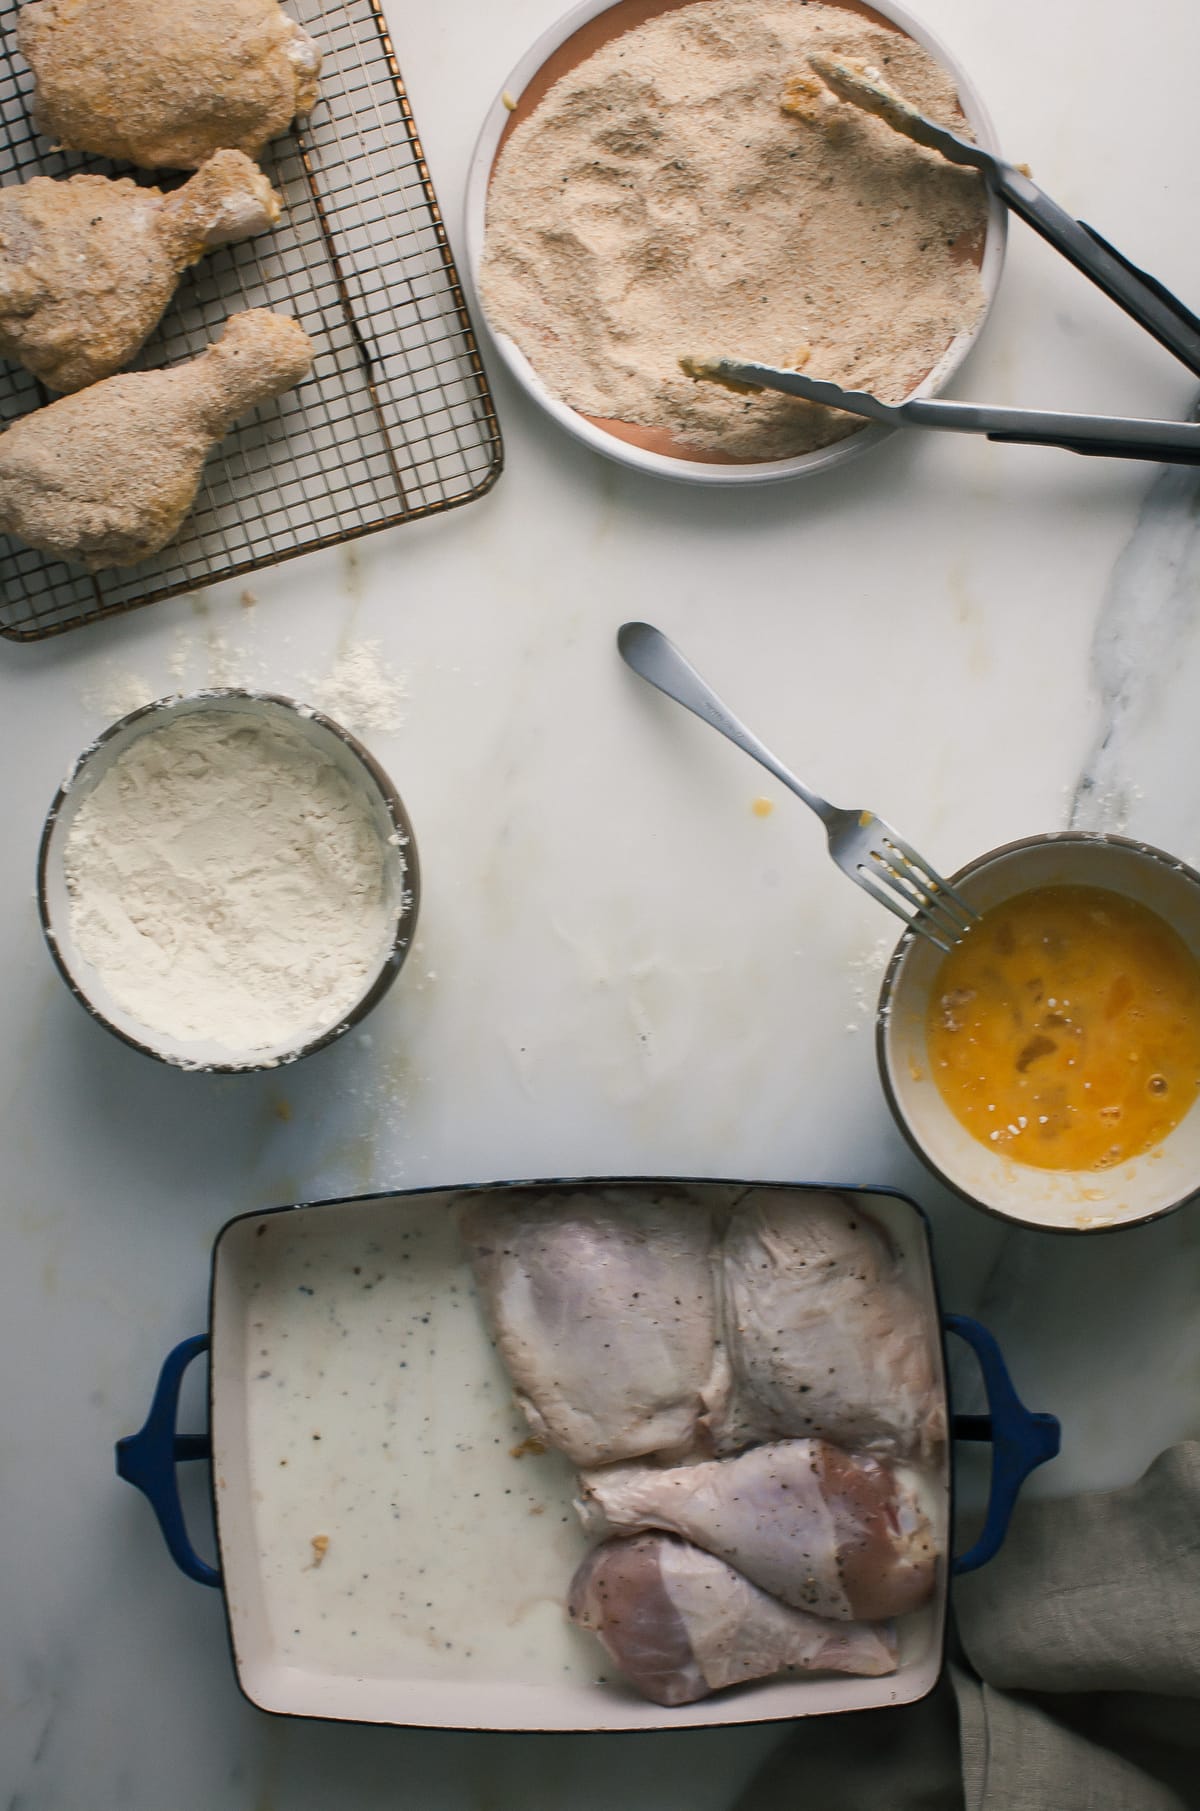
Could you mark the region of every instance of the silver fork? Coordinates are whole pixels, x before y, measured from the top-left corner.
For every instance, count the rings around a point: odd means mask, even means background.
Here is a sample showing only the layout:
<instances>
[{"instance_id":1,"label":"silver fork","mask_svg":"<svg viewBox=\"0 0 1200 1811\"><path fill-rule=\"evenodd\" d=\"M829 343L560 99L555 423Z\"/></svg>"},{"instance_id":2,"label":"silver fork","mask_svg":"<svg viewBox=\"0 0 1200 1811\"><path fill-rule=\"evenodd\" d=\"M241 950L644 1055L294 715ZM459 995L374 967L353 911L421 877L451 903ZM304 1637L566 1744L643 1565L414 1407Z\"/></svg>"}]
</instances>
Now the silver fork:
<instances>
[{"instance_id":1,"label":"silver fork","mask_svg":"<svg viewBox=\"0 0 1200 1811\"><path fill-rule=\"evenodd\" d=\"M767 769L816 813L826 827L829 852L838 868L913 930L946 952L978 922L979 913L885 822L869 811L837 808L805 786L734 716L668 638L646 622L626 622L617 633L620 655L637 674L713 727Z\"/></svg>"}]
</instances>

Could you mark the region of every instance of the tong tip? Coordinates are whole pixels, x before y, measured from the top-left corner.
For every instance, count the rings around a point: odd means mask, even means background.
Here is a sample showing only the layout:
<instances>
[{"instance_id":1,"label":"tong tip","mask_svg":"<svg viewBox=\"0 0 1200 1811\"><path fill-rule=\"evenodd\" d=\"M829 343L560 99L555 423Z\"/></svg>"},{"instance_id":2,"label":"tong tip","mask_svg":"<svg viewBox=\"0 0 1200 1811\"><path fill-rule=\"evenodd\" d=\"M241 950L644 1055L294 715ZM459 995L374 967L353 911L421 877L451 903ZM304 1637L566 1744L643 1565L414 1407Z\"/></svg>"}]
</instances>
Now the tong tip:
<instances>
[{"instance_id":1,"label":"tong tip","mask_svg":"<svg viewBox=\"0 0 1200 1811\"><path fill-rule=\"evenodd\" d=\"M948 128L930 119L885 83L877 70L859 61L816 53L808 58L809 67L835 97L880 120L898 134L923 147L934 150L954 161L979 165L986 154ZM781 103L783 111L805 116L811 108L811 81L800 76L786 85Z\"/></svg>"},{"instance_id":2,"label":"tong tip","mask_svg":"<svg viewBox=\"0 0 1200 1811\"><path fill-rule=\"evenodd\" d=\"M727 374L726 369L731 361L719 358L685 355L678 360L679 369L694 380L713 383L739 394L760 394L763 386L751 384L735 379Z\"/></svg>"},{"instance_id":3,"label":"tong tip","mask_svg":"<svg viewBox=\"0 0 1200 1811\"><path fill-rule=\"evenodd\" d=\"M839 99L882 119L894 130L911 137L915 126L923 126L926 122L921 114L883 81L876 70L861 62L846 58L836 58L817 53L809 57L809 66L831 92ZM785 96L784 109L789 110Z\"/></svg>"}]
</instances>

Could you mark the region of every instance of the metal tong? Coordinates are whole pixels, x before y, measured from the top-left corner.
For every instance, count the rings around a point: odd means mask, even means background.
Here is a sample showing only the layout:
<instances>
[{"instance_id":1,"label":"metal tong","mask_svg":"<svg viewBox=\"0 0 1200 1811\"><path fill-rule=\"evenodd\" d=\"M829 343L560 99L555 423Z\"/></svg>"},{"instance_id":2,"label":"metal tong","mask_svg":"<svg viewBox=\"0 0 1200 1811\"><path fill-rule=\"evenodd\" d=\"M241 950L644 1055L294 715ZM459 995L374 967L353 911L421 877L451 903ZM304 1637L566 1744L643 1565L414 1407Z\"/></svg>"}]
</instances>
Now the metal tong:
<instances>
[{"instance_id":1,"label":"metal tong","mask_svg":"<svg viewBox=\"0 0 1200 1811\"><path fill-rule=\"evenodd\" d=\"M836 96L878 117L902 135L943 155L948 161L980 170L998 197L1196 375L1200 376L1200 319L1162 284L1126 259L1092 227L1073 218L1018 168L921 114L891 90L851 62L813 56L811 68ZM697 374L756 389L778 390L893 426L914 425L985 434L991 440L1057 446L1077 453L1142 459L1181 464L1200 464L1200 424L1003 408L919 398L891 406L872 395L799 373L747 361L719 359L688 366Z\"/></svg>"},{"instance_id":2,"label":"metal tong","mask_svg":"<svg viewBox=\"0 0 1200 1811\"><path fill-rule=\"evenodd\" d=\"M1200 424L1010 408L918 398L891 405L864 391L846 390L833 382L766 365L719 358L689 366L693 374L748 388L784 392L892 426L919 426L985 434L990 440L1052 446L1083 454L1132 458L1187 465L1200 464Z\"/></svg>"}]
</instances>

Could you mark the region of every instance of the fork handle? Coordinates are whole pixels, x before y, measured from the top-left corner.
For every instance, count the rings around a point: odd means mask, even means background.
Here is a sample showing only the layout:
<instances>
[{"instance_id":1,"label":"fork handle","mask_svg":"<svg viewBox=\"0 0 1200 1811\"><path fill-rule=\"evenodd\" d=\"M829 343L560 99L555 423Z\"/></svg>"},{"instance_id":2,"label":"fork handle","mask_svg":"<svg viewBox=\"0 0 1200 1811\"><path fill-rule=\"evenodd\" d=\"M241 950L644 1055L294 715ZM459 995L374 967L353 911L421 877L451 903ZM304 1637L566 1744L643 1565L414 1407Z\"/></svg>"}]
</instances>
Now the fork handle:
<instances>
[{"instance_id":1,"label":"fork handle","mask_svg":"<svg viewBox=\"0 0 1200 1811\"><path fill-rule=\"evenodd\" d=\"M836 808L808 788L778 760L727 707L665 635L645 622L626 622L617 633L618 649L623 659L639 676L710 725L768 770L829 826L837 815Z\"/></svg>"}]
</instances>

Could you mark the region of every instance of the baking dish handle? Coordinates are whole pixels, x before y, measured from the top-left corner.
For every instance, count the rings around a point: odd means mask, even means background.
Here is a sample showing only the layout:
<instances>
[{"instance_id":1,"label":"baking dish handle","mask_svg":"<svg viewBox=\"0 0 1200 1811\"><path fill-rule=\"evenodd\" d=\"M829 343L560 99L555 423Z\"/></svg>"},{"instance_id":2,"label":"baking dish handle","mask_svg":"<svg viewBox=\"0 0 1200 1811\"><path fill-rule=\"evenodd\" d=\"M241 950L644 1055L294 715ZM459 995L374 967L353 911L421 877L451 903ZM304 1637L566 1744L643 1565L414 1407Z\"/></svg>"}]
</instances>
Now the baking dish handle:
<instances>
[{"instance_id":1,"label":"baking dish handle","mask_svg":"<svg viewBox=\"0 0 1200 1811\"><path fill-rule=\"evenodd\" d=\"M176 1428L180 1390L185 1372L192 1361L209 1347L208 1335L197 1335L178 1344L164 1360L147 1419L139 1432L116 1442L116 1469L119 1476L144 1493L152 1506L172 1558L189 1578L212 1587L220 1584L220 1571L202 1559L195 1551L188 1536L177 1487L176 1466L180 1461L210 1458L210 1436L178 1434Z\"/></svg>"},{"instance_id":2,"label":"baking dish handle","mask_svg":"<svg viewBox=\"0 0 1200 1811\"><path fill-rule=\"evenodd\" d=\"M979 1322L964 1316L944 1315L943 1327L959 1336L973 1349L982 1373L989 1409L986 1415L953 1415L952 1436L956 1439L991 1442L993 1449L992 1472L985 1523L978 1539L967 1552L952 1559L952 1570L955 1575L973 1571L992 1559L1005 1538L1016 1499L1024 1481L1035 1468L1055 1457L1061 1448L1061 1423L1050 1414L1029 1411L1018 1398L996 1339Z\"/></svg>"}]
</instances>

